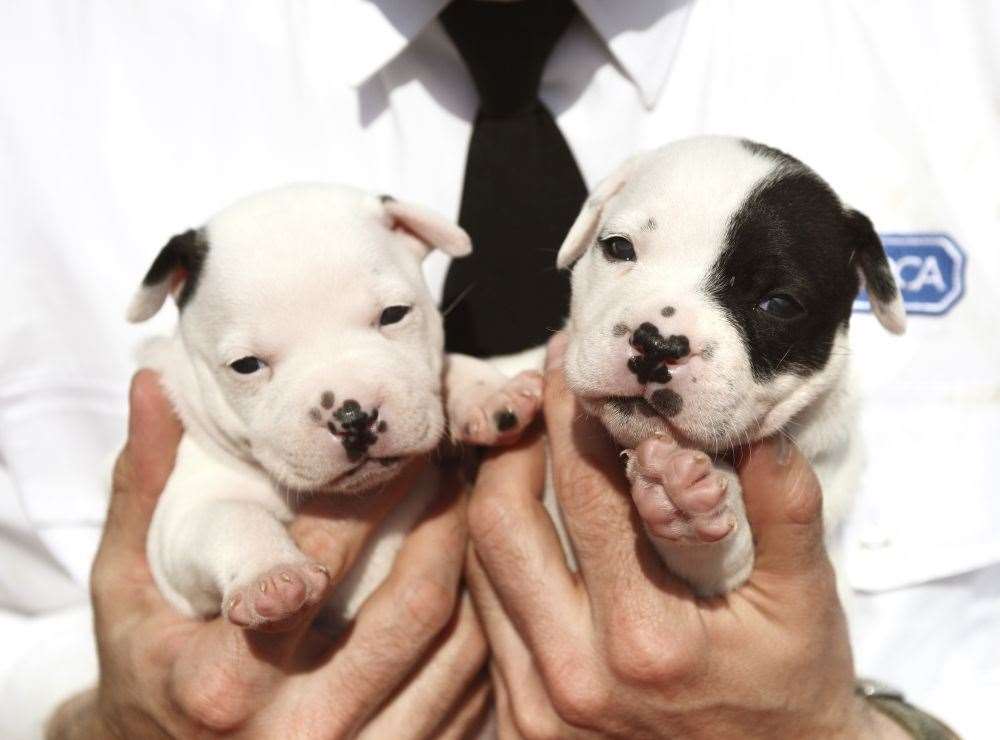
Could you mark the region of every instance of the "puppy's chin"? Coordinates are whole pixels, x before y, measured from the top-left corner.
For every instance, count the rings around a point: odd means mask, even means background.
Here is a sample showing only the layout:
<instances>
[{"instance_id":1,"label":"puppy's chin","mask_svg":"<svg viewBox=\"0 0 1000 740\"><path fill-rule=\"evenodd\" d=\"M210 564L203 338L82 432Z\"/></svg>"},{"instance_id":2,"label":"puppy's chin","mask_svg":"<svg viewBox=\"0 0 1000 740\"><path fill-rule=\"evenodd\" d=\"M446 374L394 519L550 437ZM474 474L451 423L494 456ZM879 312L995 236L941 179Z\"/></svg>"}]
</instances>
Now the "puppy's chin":
<instances>
[{"instance_id":1,"label":"puppy's chin","mask_svg":"<svg viewBox=\"0 0 1000 740\"><path fill-rule=\"evenodd\" d=\"M581 403L586 410L601 421L616 444L624 448L635 448L644 440L657 436L665 436L686 447L693 447L712 453L725 452L750 440L750 436L746 434L735 436L715 434L697 429L690 429L674 420L667 420L651 404L641 397L608 397L604 398L581 398Z\"/></svg>"},{"instance_id":2,"label":"puppy's chin","mask_svg":"<svg viewBox=\"0 0 1000 740\"><path fill-rule=\"evenodd\" d=\"M288 490L304 493L334 495L358 495L382 486L397 476L412 457L366 457L337 472L322 478L307 477L282 465L273 466L267 465L263 466L271 478L280 486Z\"/></svg>"},{"instance_id":3,"label":"puppy's chin","mask_svg":"<svg viewBox=\"0 0 1000 740\"><path fill-rule=\"evenodd\" d=\"M400 457L391 458L368 458L361 462L355 467L336 477L322 486L317 488L316 492L338 495L359 495L373 490L382 487L398 475L410 458Z\"/></svg>"},{"instance_id":4,"label":"puppy's chin","mask_svg":"<svg viewBox=\"0 0 1000 740\"><path fill-rule=\"evenodd\" d=\"M586 410L601 421L616 444L624 448L635 448L643 441L655 436L667 436L680 441L686 437L658 414L654 408L641 397L608 397L606 398L581 398L581 403Z\"/></svg>"}]
</instances>

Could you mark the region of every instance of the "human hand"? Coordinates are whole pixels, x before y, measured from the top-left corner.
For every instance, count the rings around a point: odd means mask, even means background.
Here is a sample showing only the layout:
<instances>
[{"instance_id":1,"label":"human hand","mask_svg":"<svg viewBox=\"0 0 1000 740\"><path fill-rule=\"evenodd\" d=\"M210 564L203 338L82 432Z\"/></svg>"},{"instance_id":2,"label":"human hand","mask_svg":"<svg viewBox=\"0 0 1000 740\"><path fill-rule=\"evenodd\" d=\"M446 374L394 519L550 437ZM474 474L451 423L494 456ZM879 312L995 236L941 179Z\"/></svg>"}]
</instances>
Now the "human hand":
<instances>
[{"instance_id":1,"label":"human hand","mask_svg":"<svg viewBox=\"0 0 1000 740\"><path fill-rule=\"evenodd\" d=\"M557 497L580 571L569 569L554 526L540 500L545 478L544 443L537 433L505 452L484 459L470 505L469 582L493 652L492 669L501 737L599 737L904 737L902 730L855 696L852 655L832 568L823 547L820 486L807 462L794 448L769 440L755 446L738 467L748 514L756 539L756 562L748 583L728 596L702 600L666 571L646 537L635 513L620 459L600 423L584 414L565 386L556 339L546 371L544 408Z\"/></svg>"},{"instance_id":2,"label":"human hand","mask_svg":"<svg viewBox=\"0 0 1000 740\"><path fill-rule=\"evenodd\" d=\"M172 469L181 429L152 372L137 373L130 393L129 439L117 462L108 517L91 580L100 667L99 686L64 703L49 723L49 737L210 737L218 735L320 737L460 737L478 722L488 703L489 688L480 673L488 651L469 600L457 597L466 540L464 502L454 485L408 536L387 581L372 594L343 638L334 643L307 627L271 635L242 630L223 619L196 621L177 614L158 593L145 556L146 537L156 501ZM292 527L302 549L328 567L334 584L345 575L382 514L409 488L413 476L401 478L386 495L351 502L351 516L328 517L335 503L298 519Z\"/></svg>"}]
</instances>

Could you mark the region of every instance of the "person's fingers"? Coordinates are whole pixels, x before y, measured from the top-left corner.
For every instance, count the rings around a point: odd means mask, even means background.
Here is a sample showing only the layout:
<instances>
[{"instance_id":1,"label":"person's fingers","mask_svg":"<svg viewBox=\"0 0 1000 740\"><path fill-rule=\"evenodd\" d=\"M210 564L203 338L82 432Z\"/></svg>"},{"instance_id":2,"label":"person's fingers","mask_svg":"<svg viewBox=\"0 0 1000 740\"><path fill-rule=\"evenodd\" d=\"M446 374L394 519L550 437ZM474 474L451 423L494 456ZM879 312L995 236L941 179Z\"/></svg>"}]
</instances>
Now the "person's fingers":
<instances>
[{"instance_id":1,"label":"person's fingers","mask_svg":"<svg viewBox=\"0 0 1000 740\"><path fill-rule=\"evenodd\" d=\"M533 655L512 622L475 553L471 548L465 569L466 580L489 643L492 656L490 666L497 703L497 720L500 737L558 737L562 723L551 704L539 670L549 670L551 680L558 679L557 672L567 670L566 654L572 653L576 659L593 654L588 650L590 636L570 629L538 645L538 651ZM581 667L578 663L573 669Z\"/></svg>"},{"instance_id":2,"label":"person's fingers","mask_svg":"<svg viewBox=\"0 0 1000 740\"><path fill-rule=\"evenodd\" d=\"M135 554L144 554L149 524L158 499L172 471L177 449L183 430L160 386L158 375L149 370L141 370L133 377L129 397L130 409L127 441L115 465L113 484L103 543L110 548L120 549Z\"/></svg>"},{"instance_id":3,"label":"person's fingers","mask_svg":"<svg viewBox=\"0 0 1000 740\"><path fill-rule=\"evenodd\" d=\"M500 740L511 740L520 736L515 725L508 691L500 674L495 664L491 663L490 671L494 704L494 712L493 719L495 734Z\"/></svg>"},{"instance_id":4,"label":"person's fingers","mask_svg":"<svg viewBox=\"0 0 1000 740\"><path fill-rule=\"evenodd\" d=\"M108 513L99 549L91 571L90 585L98 628L108 619L116 622L123 615L141 610L145 612L162 601L153 584L145 553L147 535L154 509L173 467L182 428L160 386L159 377L150 370L142 370L134 376L130 391L130 411L127 441L116 462Z\"/></svg>"},{"instance_id":5,"label":"person's fingers","mask_svg":"<svg viewBox=\"0 0 1000 740\"><path fill-rule=\"evenodd\" d=\"M476 678L482 671L488 654L488 647L468 594L464 594L449 626L441 635L436 646L422 665L377 713L360 734L360 738L412 737L417 738L437 736L434 731L443 724L442 718L457 713Z\"/></svg>"},{"instance_id":6,"label":"person's fingers","mask_svg":"<svg viewBox=\"0 0 1000 740\"><path fill-rule=\"evenodd\" d=\"M306 502L299 510L290 528L293 538L302 551L326 567L329 573L327 596L346 577L371 536L379 529L384 518L415 486L426 468L427 460L421 459L412 462L382 490L373 495L355 496L318 496ZM325 595L300 619L295 627L259 646L275 656L286 655L296 647L307 633L314 617L326 600Z\"/></svg>"},{"instance_id":7,"label":"person's fingers","mask_svg":"<svg viewBox=\"0 0 1000 740\"><path fill-rule=\"evenodd\" d=\"M169 666L166 689L173 705L182 715L207 728L220 732L230 731L238 727L272 701L274 688L283 675L282 657L287 651L288 638L284 635L257 633L239 627L220 616L191 630L185 629L183 644L175 646L177 655ZM159 628L153 633L161 636L166 630Z\"/></svg>"},{"instance_id":8,"label":"person's fingers","mask_svg":"<svg viewBox=\"0 0 1000 740\"><path fill-rule=\"evenodd\" d=\"M299 618L294 628L283 632L267 633L241 628L220 617L203 626L174 663L169 687L176 702L190 714L197 717L208 716L222 726L236 722L272 698L275 683L289 670L302 670L302 664L312 664L320 650L327 652L330 640L309 628L313 619L326 600L325 596ZM307 507L310 511L292 525L303 551L322 562L330 564L331 581L327 593L346 575L362 547L388 509L408 491L419 471L419 466L408 470L385 491L378 495L355 497L349 502L329 498ZM322 506L328 518L319 513Z\"/></svg>"},{"instance_id":9,"label":"person's fingers","mask_svg":"<svg viewBox=\"0 0 1000 740\"><path fill-rule=\"evenodd\" d=\"M344 642L337 647L326 663L315 671L287 684L283 690L295 703L314 702L327 707L330 717L330 734L337 736L355 731L411 672L452 617L455 607L467 539L464 499L453 476L449 476L432 509L407 537L386 580L363 604Z\"/></svg>"},{"instance_id":10,"label":"person's fingers","mask_svg":"<svg viewBox=\"0 0 1000 740\"><path fill-rule=\"evenodd\" d=\"M412 462L381 491L359 496L339 495L317 495L304 502L289 530L301 551L329 568L331 584L337 584L344 578L370 537L380 526L383 519L415 485L427 463L424 458Z\"/></svg>"},{"instance_id":11,"label":"person's fingers","mask_svg":"<svg viewBox=\"0 0 1000 740\"><path fill-rule=\"evenodd\" d=\"M513 681L533 670L533 658L524 641L506 612L491 584L487 575L475 552L470 548L466 566L466 580L491 651L493 669L509 680Z\"/></svg>"},{"instance_id":12,"label":"person's fingers","mask_svg":"<svg viewBox=\"0 0 1000 740\"><path fill-rule=\"evenodd\" d=\"M798 449L783 435L765 440L751 448L739 462L738 470L748 517L756 542L755 574L793 575L810 572L817 564L826 563L822 525L822 496L819 482L808 462Z\"/></svg>"},{"instance_id":13,"label":"person's fingers","mask_svg":"<svg viewBox=\"0 0 1000 740\"><path fill-rule=\"evenodd\" d=\"M436 740L464 740L475 737L485 737L483 730L489 717L492 706L492 687L487 673L484 671L478 679L468 685L466 692L452 714L427 737L432 737Z\"/></svg>"},{"instance_id":14,"label":"person's fingers","mask_svg":"<svg viewBox=\"0 0 1000 740\"><path fill-rule=\"evenodd\" d=\"M624 473L624 463L601 423L584 412L567 386L563 368L564 339L557 335L550 343L545 376L544 411L552 460L554 485L565 524L590 598L597 612L619 612L624 598L632 609L662 611L664 585L678 586L667 575L638 521Z\"/></svg>"},{"instance_id":15,"label":"person's fingers","mask_svg":"<svg viewBox=\"0 0 1000 740\"><path fill-rule=\"evenodd\" d=\"M534 426L519 442L500 453L487 456L480 466L469 508L470 535L478 560L508 613L532 649L544 652L554 639L564 637L568 631L576 631L582 623L581 611L586 613L586 604L568 567L562 546L552 521L540 499L545 483L545 448L541 430Z\"/></svg>"}]
</instances>

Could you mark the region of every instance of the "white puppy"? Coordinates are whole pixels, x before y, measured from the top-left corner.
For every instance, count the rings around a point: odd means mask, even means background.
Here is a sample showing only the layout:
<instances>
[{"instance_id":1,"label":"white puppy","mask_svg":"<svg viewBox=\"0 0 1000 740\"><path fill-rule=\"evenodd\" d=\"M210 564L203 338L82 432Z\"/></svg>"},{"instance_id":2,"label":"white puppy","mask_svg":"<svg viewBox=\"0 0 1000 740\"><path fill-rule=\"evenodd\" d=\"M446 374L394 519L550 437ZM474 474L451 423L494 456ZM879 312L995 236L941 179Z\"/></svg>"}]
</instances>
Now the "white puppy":
<instances>
[{"instance_id":1,"label":"white puppy","mask_svg":"<svg viewBox=\"0 0 1000 740\"><path fill-rule=\"evenodd\" d=\"M465 231L424 208L344 187L314 185L282 188L245 199L216 215L205 227L175 236L157 256L128 312L131 321L152 317L172 292L180 309L177 333L149 345L145 364L157 369L185 427L174 470L154 514L148 541L149 562L159 588L173 605L190 616L210 616L223 611L234 623L255 628L279 628L321 597L329 583L326 570L299 551L284 528L301 493L346 494L373 491L397 474L408 459L436 448L445 426L442 390L444 364L442 319L422 279L421 260L434 246L457 258L472 249ZM472 427L493 415L503 422L491 439L516 433L524 425L502 413L509 405L529 418L540 394L539 380L527 375L504 387L505 379L472 358L458 358L448 374L457 385L476 388L455 401L452 412L459 426ZM335 597L333 607L347 618L385 577L402 539L436 489L425 481L392 512Z\"/></svg>"},{"instance_id":2,"label":"white puppy","mask_svg":"<svg viewBox=\"0 0 1000 740\"><path fill-rule=\"evenodd\" d=\"M890 332L901 333L905 320L901 300L878 237L866 216L843 206L828 185L798 160L769 147L734 138L701 136L631 158L598 186L583 208L558 254L559 267L574 267L565 372L570 387L626 451L636 507L667 566L704 595L724 593L744 582L753 564L753 545L738 482L723 453L769 435L780 434L793 441L812 463L823 485L825 523L830 533L842 519L858 481L861 466L848 368L848 325L859 286L866 285L876 316Z\"/></svg>"}]
</instances>

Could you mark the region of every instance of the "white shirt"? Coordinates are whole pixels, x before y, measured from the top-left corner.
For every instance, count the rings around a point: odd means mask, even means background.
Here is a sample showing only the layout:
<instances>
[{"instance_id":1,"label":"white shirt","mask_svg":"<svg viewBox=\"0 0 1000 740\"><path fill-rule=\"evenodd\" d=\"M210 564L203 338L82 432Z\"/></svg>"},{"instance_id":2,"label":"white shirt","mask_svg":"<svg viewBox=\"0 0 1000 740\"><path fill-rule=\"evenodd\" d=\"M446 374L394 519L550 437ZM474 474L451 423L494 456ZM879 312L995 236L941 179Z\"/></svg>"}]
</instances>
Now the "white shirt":
<instances>
[{"instance_id":1,"label":"white shirt","mask_svg":"<svg viewBox=\"0 0 1000 740\"><path fill-rule=\"evenodd\" d=\"M139 338L171 328L172 310L141 327L129 327L121 315L159 246L241 195L290 181L340 181L422 202L456 216L476 94L458 55L435 19L445 0L329 0L142 3L31 1L0 8L0 601L0 736L32 736L57 700L96 677L85 584L103 520L111 459L122 442L132 355ZM973 2L780 2L770 3L577 0L581 11L547 64L540 96L553 111L590 187L633 151L699 133L735 134L766 142L802 158L885 234L945 233L956 247L901 244L896 264L915 299L938 293L952 303L942 315L912 315L906 337L890 338L866 312L852 319L854 363L863 387L863 428L870 461L845 543L849 580L859 590L850 615L859 672L903 687L911 698L972 738L993 734L990 701L1000 694L1000 493L991 465L1000 455L1000 338L994 318L1000 299L1000 207L996 199L1000 154L995 95L1000 86L995 6ZM427 280L439 295L447 265L439 254L427 262ZM936 276L927 257L952 261Z\"/></svg>"}]
</instances>

